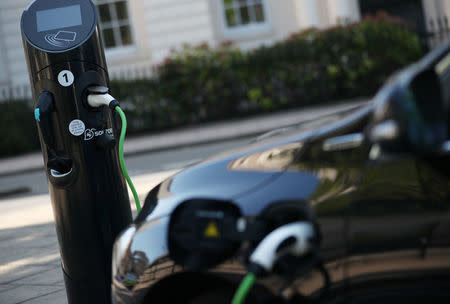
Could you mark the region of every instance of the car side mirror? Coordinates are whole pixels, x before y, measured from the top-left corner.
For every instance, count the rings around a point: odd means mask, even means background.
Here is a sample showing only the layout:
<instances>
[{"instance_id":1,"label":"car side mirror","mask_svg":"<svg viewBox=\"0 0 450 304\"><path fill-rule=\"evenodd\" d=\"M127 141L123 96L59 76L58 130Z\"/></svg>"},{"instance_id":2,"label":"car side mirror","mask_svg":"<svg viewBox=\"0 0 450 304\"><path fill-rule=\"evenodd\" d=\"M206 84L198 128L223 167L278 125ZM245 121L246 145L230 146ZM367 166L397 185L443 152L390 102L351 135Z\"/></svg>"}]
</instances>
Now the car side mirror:
<instances>
[{"instance_id":1,"label":"car side mirror","mask_svg":"<svg viewBox=\"0 0 450 304\"><path fill-rule=\"evenodd\" d=\"M440 150L448 138L448 115L442 92L442 85L440 77L435 67L435 63L427 56L421 61L400 72L385 85L376 96L374 102L374 112L372 121L365 132L368 140L377 145L383 150L391 152L409 152L425 154Z\"/></svg>"}]
</instances>

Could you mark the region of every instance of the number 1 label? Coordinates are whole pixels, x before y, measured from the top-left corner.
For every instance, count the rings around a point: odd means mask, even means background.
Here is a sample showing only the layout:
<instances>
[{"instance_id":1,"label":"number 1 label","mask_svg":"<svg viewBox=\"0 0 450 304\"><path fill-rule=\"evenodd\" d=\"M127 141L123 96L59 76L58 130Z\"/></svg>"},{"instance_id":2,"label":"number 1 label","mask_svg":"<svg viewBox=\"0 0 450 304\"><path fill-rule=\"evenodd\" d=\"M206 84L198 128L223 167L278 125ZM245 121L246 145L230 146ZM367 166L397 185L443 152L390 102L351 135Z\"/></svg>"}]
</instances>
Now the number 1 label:
<instances>
[{"instance_id":1,"label":"number 1 label","mask_svg":"<svg viewBox=\"0 0 450 304\"><path fill-rule=\"evenodd\" d=\"M73 84L74 80L74 76L72 72L68 70L62 70L58 75L58 81L63 87L67 87Z\"/></svg>"}]
</instances>

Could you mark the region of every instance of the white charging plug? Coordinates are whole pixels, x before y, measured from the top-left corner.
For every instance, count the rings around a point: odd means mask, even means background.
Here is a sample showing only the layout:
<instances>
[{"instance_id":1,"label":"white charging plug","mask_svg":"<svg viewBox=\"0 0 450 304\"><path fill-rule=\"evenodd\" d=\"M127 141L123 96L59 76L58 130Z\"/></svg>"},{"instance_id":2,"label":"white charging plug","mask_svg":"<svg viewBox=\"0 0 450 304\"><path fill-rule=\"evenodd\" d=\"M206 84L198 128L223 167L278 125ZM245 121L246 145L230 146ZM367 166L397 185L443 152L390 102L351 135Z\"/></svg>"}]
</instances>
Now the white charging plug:
<instances>
[{"instance_id":1,"label":"white charging plug","mask_svg":"<svg viewBox=\"0 0 450 304\"><path fill-rule=\"evenodd\" d=\"M103 105L109 106L111 102L116 100L114 97L109 94L90 94L89 96L88 94L87 101L88 105L94 108L99 107Z\"/></svg>"},{"instance_id":2,"label":"white charging plug","mask_svg":"<svg viewBox=\"0 0 450 304\"><path fill-rule=\"evenodd\" d=\"M311 251L313 247L313 241L315 237L313 224L306 222L294 222L277 228L268 234L259 244L250 256L250 262L261 267L268 272L272 270L275 263L280 257L287 254L291 254L295 256L300 256L305 255Z\"/></svg>"},{"instance_id":3,"label":"white charging plug","mask_svg":"<svg viewBox=\"0 0 450 304\"><path fill-rule=\"evenodd\" d=\"M91 86L87 88L87 105L92 108L96 108L105 105L109 107L110 107L110 109L114 111L117 106L119 106L119 104L117 100L107 92L110 90L106 87L100 86Z\"/></svg>"}]
</instances>

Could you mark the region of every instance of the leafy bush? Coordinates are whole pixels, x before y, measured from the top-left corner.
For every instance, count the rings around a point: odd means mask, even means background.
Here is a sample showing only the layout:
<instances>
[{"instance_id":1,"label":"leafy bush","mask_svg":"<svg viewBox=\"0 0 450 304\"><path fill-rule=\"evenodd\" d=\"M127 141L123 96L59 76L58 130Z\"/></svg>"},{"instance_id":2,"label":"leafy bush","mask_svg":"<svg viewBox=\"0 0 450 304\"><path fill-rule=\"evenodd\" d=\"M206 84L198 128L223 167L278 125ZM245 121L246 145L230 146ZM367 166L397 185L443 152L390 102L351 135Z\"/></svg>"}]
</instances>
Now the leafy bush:
<instances>
[{"instance_id":1,"label":"leafy bush","mask_svg":"<svg viewBox=\"0 0 450 304\"><path fill-rule=\"evenodd\" d=\"M373 95L388 76L398 69L419 59L421 55L419 40L401 21L380 15L355 24L344 25L324 30L311 29L291 36L288 40L280 42L270 47L264 47L248 52L244 52L234 48L231 43L226 43L215 49L211 49L205 44L198 46L185 46L181 51L173 52L157 70L157 78L141 81L114 81L113 90L123 100L129 100L131 114L136 120L132 131L155 130L162 128L235 117L356 97Z\"/></svg>"},{"instance_id":2,"label":"leafy bush","mask_svg":"<svg viewBox=\"0 0 450 304\"><path fill-rule=\"evenodd\" d=\"M269 47L263 47L247 52L241 51L228 42L215 49L211 49L205 44L193 47L187 45L180 51L174 52L157 68L153 78L140 80L119 80L111 82L111 90L126 110L129 122L129 133L151 131L214 120L234 118L247 115L370 95L374 94L388 76L398 69L419 59L421 55L419 40L402 22L382 15L354 24L343 25L324 30L311 29L292 35L286 40ZM12 134L7 149L3 148L0 153L4 155L29 149L37 143L28 139L31 133L27 131L17 130L13 140L26 142L19 144L13 144ZM5 133L7 129L2 129L0 133Z\"/></svg>"},{"instance_id":3,"label":"leafy bush","mask_svg":"<svg viewBox=\"0 0 450 304\"><path fill-rule=\"evenodd\" d=\"M0 156L11 155L33 151L39 149L39 139L37 130L33 116L33 109L31 101L25 100L17 100L0 103L0 135L1 139L0 144Z\"/></svg>"}]
</instances>

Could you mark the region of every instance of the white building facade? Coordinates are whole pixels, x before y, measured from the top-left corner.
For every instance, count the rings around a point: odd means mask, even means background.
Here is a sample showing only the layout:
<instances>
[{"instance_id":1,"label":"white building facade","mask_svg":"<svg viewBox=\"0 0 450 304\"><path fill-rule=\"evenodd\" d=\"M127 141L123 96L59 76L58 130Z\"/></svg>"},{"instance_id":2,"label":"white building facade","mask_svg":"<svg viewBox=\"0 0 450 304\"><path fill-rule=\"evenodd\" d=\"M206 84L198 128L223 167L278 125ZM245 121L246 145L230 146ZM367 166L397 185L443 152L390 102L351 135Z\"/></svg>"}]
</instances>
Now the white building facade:
<instances>
[{"instance_id":1,"label":"white building facade","mask_svg":"<svg viewBox=\"0 0 450 304\"><path fill-rule=\"evenodd\" d=\"M129 71L147 68L145 73L150 73L152 65L159 63L170 54L170 50L180 48L184 44L194 45L207 42L212 48L226 41L232 41L244 50L270 44L288 37L293 33L312 27L325 28L343 22L359 21L364 13L381 7L391 1L373 0L94 0L98 7L102 31L110 73L113 77L127 77ZM23 10L31 0L0 0L0 87L28 86L28 77L20 32L20 18ZM428 28L428 19L435 19L445 16L450 16L450 0L415 0ZM402 2L411 3L411 0L395 0Z\"/></svg>"}]
</instances>

